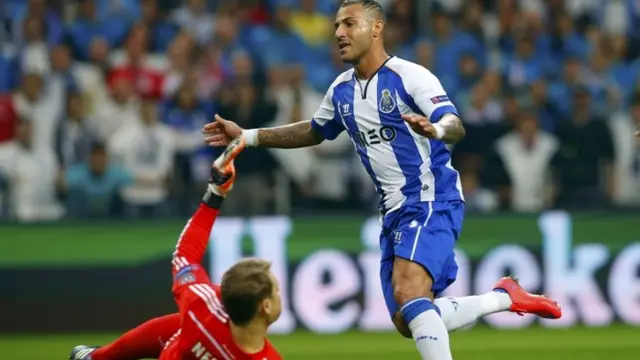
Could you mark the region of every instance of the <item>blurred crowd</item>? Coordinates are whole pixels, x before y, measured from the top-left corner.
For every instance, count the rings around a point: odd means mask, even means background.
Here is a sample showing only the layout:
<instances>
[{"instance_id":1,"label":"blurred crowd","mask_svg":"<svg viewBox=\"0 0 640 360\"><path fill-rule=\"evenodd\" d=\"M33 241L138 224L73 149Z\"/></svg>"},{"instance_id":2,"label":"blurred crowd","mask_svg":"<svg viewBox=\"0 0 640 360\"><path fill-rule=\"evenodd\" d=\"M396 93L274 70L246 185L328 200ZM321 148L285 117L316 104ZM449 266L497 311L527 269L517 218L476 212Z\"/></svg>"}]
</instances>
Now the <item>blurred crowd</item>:
<instances>
[{"instance_id":1,"label":"blurred crowd","mask_svg":"<svg viewBox=\"0 0 640 360\"><path fill-rule=\"evenodd\" d=\"M189 213L203 188L211 159L220 151L203 145L200 129L217 113L247 128L280 125L310 119L335 76L348 68L339 59L333 35L333 21L339 0L3 0L0 11L0 217L24 221L44 221L70 217L161 217ZM456 104L467 129L467 137L453 148L453 163L461 173L468 210L534 212L548 208L589 209L633 208L640 206L640 143L633 135L640 120L640 0L380 0L388 15L384 38L389 53L422 64L437 75ZM286 150L249 149L237 160L239 179L224 208L227 214L238 215L349 210L372 212L379 199L357 159L347 136L343 136L310 149Z\"/></svg>"}]
</instances>

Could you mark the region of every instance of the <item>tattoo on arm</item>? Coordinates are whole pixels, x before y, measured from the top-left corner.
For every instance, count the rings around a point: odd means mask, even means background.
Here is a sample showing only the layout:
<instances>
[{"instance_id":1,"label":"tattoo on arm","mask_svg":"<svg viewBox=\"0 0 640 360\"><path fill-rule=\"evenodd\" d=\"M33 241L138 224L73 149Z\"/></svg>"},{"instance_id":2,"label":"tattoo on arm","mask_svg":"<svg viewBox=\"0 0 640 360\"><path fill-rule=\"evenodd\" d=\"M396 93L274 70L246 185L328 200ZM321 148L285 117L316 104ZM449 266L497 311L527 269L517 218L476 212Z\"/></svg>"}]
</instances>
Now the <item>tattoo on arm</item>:
<instances>
[{"instance_id":1,"label":"tattoo on arm","mask_svg":"<svg viewBox=\"0 0 640 360\"><path fill-rule=\"evenodd\" d=\"M442 118L438 123L445 129L445 134L441 141L451 144L459 141L465 137L466 132L462 123L461 119L457 116L453 114L445 114Z\"/></svg>"},{"instance_id":2,"label":"tattoo on arm","mask_svg":"<svg viewBox=\"0 0 640 360\"><path fill-rule=\"evenodd\" d=\"M294 124L270 128L263 128L258 131L258 144L260 147L275 148L298 148L311 146L319 144L324 140L322 136L314 130L311 125L311 121L303 121Z\"/></svg>"}]
</instances>

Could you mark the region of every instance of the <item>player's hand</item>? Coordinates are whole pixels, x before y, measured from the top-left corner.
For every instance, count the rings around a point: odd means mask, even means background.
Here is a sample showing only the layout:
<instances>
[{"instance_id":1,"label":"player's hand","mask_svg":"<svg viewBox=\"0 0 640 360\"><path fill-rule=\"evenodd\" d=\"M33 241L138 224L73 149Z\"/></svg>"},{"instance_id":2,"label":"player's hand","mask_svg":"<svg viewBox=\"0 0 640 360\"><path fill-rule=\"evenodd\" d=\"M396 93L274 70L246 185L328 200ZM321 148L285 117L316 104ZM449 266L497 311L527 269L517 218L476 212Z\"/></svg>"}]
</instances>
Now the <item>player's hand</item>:
<instances>
[{"instance_id":1,"label":"player's hand","mask_svg":"<svg viewBox=\"0 0 640 360\"><path fill-rule=\"evenodd\" d=\"M429 120L429 119L423 116L415 114L402 114L401 116L404 121L407 122L413 131L427 138L438 139L438 131L434 126Z\"/></svg>"},{"instance_id":2,"label":"player's hand","mask_svg":"<svg viewBox=\"0 0 640 360\"><path fill-rule=\"evenodd\" d=\"M204 135L204 141L209 145L215 147L227 146L232 140L242 135L243 129L232 121L224 119L216 113L214 122L205 125L202 131Z\"/></svg>"}]
</instances>

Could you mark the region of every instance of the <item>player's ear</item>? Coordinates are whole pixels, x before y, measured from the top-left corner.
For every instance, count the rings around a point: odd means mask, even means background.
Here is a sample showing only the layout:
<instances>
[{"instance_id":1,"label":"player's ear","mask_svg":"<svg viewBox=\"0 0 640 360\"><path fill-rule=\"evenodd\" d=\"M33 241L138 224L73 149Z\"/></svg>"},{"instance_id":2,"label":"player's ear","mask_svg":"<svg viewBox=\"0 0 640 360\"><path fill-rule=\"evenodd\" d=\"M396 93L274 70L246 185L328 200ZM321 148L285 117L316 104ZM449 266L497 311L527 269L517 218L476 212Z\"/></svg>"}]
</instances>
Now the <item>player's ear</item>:
<instances>
[{"instance_id":1,"label":"player's ear","mask_svg":"<svg viewBox=\"0 0 640 360\"><path fill-rule=\"evenodd\" d=\"M384 22L381 20L375 20L373 24L373 34L374 38L377 38L382 36L382 32L384 28Z\"/></svg>"},{"instance_id":2,"label":"player's ear","mask_svg":"<svg viewBox=\"0 0 640 360\"><path fill-rule=\"evenodd\" d=\"M261 307L264 313L268 316L269 316L272 314L273 310L273 304L271 299L269 298L267 298L263 300L261 304Z\"/></svg>"}]
</instances>

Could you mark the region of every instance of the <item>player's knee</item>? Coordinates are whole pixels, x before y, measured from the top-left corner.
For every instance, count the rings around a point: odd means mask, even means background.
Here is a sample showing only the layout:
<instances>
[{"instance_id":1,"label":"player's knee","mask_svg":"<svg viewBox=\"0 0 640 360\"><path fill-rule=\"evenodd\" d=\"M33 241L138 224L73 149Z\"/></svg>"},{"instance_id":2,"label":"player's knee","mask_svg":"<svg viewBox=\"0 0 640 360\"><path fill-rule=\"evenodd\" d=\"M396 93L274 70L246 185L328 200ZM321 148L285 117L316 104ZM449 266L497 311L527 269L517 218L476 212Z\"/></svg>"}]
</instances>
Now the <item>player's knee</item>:
<instances>
[{"instance_id":1,"label":"player's knee","mask_svg":"<svg viewBox=\"0 0 640 360\"><path fill-rule=\"evenodd\" d=\"M395 327L399 334L406 338L412 338L412 334L408 326L401 313L397 311L392 318L392 321Z\"/></svg>"},{"instance_id":2,"label":"player's knee","mask_svg":"<svg viewBox=\"0 0 640 360\"><path fill-rule=\"evenodd\" d=\"M402 259L397 259L394 264L393 273L393 281L394 298L397 304L401 306L414 299L420 297L425 297L432 298L431 288L432 282L431 278L428 273L421 265Z\"/></svg>"},{"instance_id":3,"label":"player's knee","mask_svg":"<svg viewBox=\"0 0 640 360\"><path fill-rule=\"evenodd\" d=\"M422 295L418 288L412 286L412 282L408 279L399 278L394 285L393 292L396 303L402 306L403 305L411 300L424 295Z\"/></svg>"}]
</instances>

